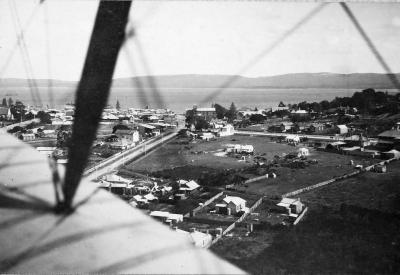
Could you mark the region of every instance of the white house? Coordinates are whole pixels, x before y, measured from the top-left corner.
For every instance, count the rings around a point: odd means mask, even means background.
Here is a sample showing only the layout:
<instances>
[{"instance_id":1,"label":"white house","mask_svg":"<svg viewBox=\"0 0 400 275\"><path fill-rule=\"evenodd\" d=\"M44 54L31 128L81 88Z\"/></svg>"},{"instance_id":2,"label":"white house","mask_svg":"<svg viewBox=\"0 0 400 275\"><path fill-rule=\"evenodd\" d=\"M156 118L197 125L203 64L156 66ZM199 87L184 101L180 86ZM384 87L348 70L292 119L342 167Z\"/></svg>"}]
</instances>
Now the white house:
<instances>
[{"instance_id":1,"label":"white house","mask_svg":"<svg viewBox=\"0 0 400 275\"><path fill-rule=\"evenodd\" d=\"M200 186L199 184L192 180L188 181L184 180L178 180L179 187L179 191L183 191L180 193L186 193L184 194L190 193L199 188Z\"/></svg>"},{"instance_id":2,"label":"white house","mask_svg":"<svg viewBox=\"0 0 400 275\"><path fill-rule=\"evenodd\" d=\"M200 137L203 141L204 140L208 141L216 137L215 136L213 133L207 132L205 132L201 134Z\"/></svg>"},{"instance_id":3,"label":"white house","mask_svg":"<svg viewBox=\"0 0 400 275\"><path fill-rule=\"evenodd\" d=\"M130 144L135 144L139 142L140 140L139 130L132 130L118 129L117 131L116 129L115 135L117 135L120 139L124 139Z\"/></svg>"},{"instance_id":4,"label":"white house","mask_svg":"<svg viewBox=\"0 0 400 275\"><path fill-rule=\"evenodd\" d=\"M183 215L181 214L175 214L164 211L152 211L150 214L151 217L155 218L164 222L176 222L174 223L182 222L183 220Z\"/></svg>"},{"instance_id":5,"label":"white house","mask_svg":"<svg viewBox=\"0 0 400 275\"><path fill-rule=\"evenodd\" d=\"M218 136L222 137L225 136L229 136L234 135L234 129L233 125L229 124L228 124L224 126L223 126L218 133Z\"/></svg>"},{"instance_id":6,"label":"white house","mask_svg":"<svg viewBox=\"0 0 400 275\"><path fill-rule=\"evenodd\" d=\"M280 203L276 204L283 209L283 211L292 216L296 216L302 212L304 207L304 206L303 202L302 204L299 198L297 199L287 198L283 198Z\"/></svg>"},{"instance_id":7,"label":"white house","mask_svg":"<svg viewBox=\"0 0 400 275\"><path fill-rule=\"evenodd\" d=\"M300 137L297 135L288 135L285 137L285 141L288 143L292 143L296 144L300 142Z\"/></svg>"},{"instance_id":8,"label":"white house","mask_svg":"<svg viewBox=\"0 0 400 275\"><path fill-rule=\"evenodd\" d=\"M223 200L223 201L226 206L228 210L228 215L231 214L235 214L239 212L247 210L246 209L246 200L243 199L239 197L233 196L226 196Z\"/></svg>"}]
</instances>

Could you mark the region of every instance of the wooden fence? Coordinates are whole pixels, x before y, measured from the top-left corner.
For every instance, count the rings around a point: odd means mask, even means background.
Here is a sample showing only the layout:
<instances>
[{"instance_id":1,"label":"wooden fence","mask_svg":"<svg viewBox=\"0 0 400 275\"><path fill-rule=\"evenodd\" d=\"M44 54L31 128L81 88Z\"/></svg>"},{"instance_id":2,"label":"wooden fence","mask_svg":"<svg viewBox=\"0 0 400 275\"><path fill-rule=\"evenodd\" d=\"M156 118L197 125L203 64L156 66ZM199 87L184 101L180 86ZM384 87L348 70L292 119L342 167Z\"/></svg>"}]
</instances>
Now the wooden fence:
<instances>
[{"instance_id":1,"label":"wooden fence","mask_svg":"<svg viewBox=\"0 0 400 275\"><path fill-rule=\"evenodd\" d=\"M369 171L373 168L378 165L383 165L391 162L395 160L397 160L397 158L391 158L393 159L386 160L375 164L364 168L365 169L355 171L344 175L339 177L336 177L332 179L325 181L303 188L287 193L282 195L282 198L294 196L304 192L318 188L329 184L335 182L354 176L364 171Z\"/></svg>"},{"instance_id":2,"label":"wooden fence","mask_svg":"<svg viewBox=\"0 0 400 275\"><path fill-rule=\"evenodd\" d=\"M235 228L237 224L241 222L261 204L263 200L263 197L262 197L254 203L249 209L249 211L245 213L229 226L221 233L223 234L214 238L210 246L214 244L220 240L222 236L226 235L228 233Z\"/></svg>"},{"instance_id":3,"label":"wooden fence","mask_svg":"<svg viewBox=\"0 0 400 275\"><path fill-rule=\"evenodd\" d=\"M247 180L243 182L245 184L257 181L259 180L268 178L268 174L265 174L265 175L257 177L252 178Z\"/></svg>"},{"instance_id":4,"label":"wooden fence","mask_svg":"<svg viewBox=\"0 0 400 275\"><path fill-rule=\"evenodd\" d=\"M308 207L306 207L303 211L296 219L293 224L294 225L295 225L300 222L300 221L304 216L307 211L308 211Z\"/></svg>"},{"instance_id":5,"label":"wooden fence","mask_svg":"<svg viewBox=\"0 0 400 275\"><path fill-rule=\"evenodd\" d=\"M184 217L194 217L196 214L198 212L203 208L211 203L224 194L224 192L221 192L217 194L216 195L209 199L201 205L192 210L184 215Z\"/></svg>"}]
</instances>

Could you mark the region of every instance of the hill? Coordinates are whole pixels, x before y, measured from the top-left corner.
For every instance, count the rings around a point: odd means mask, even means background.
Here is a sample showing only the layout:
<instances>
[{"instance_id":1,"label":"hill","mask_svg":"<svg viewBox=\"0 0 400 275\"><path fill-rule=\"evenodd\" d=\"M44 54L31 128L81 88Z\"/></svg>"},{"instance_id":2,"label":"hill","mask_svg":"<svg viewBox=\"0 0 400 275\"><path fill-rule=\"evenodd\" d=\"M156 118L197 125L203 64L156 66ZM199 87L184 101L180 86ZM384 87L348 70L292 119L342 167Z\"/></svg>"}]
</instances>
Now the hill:
<instances>
[{"instance_id":1,"label":"hill","mask_svg":"<svg viewBox=\"0 0 400 275\"><path fill-rule=\"evenodd\" d=\"M369 73L340 74L332 73L297 73L295 74L287 74L274 76L258 77L248 77L229 75L159 75L151 77L147 76L143 76L127 78L120 78L114 79L113 87L131 87L138 84L144 87L152 87L152 85L162 88L218 88L229 82L231 88L315 88L362 89L366 88L385 89L395 89L387 74ZM0 82L2 87L20 87L27 86L28 83L26 79L2 79ZM53 80L53 86L57 87L69 87L77 85L75 81ZM49 81L45 79L36 79L37 86L47 86ZM400 74L395 74L396 78L400 81Z\"/></svg>"}]
</instances>

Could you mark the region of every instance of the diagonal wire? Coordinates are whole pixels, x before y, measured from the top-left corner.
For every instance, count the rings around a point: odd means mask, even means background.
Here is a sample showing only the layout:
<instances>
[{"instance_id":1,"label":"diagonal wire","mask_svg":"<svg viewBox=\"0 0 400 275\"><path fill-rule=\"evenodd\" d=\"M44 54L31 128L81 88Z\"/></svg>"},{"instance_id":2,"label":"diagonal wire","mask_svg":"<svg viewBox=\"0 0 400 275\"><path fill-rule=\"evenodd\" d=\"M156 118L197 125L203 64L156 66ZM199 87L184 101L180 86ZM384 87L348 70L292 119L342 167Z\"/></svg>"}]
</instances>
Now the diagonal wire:
<instances>
[{"instance_id":1,"label":"diagonal wire","mask_svg":"<svg viewBox=\"0 0 400 275\"><path fill-rule=\"evenodd\" d=\"M9 0L9 4L11 12L12 17L12 21L16 34L18 43L16 48L18 48L19 49L21 53L21 57L23 61L23 64L26 74L28 85L30 89L32 100L35 106L36 104L37 106L37 101L36 99L34 90L31 81L29 71L29 67L28 69L25 57L26 58L23 47L22 46L23 33L19 32L18 25L16 21L16 17L13 4L12 0Z\"/></svg>"},{"instance_id":2,"label":"diagonal wire","mask_svg":"<svg viewBox=\"0 0 400 275\"><path fill-rule=\"evenodd\" d=\"M139 55L140 60L145 71L146 77L148 84L149 85L152 92L152 95L155 100L157 106L155 107L162 108L166 108L166 105L162 96L158 88L158 85L156 81L154 76L152 75L151 70L146 60L146 57L143 49L137 37L137 33L135 27L132 22L129 22L130 26L128 26L126 36L124 43L125 46L128 39L129 39L133 38L135 45ZM135 79L139 80L140 76L139 76Z\"/></svg>"},{"instance_id":3,"label":"diagonal wire","mask_svg":"<svg viewBox=\"0 0 400 275\"><path fill-rule=\"evenodd\" d=\"M326 3L322 3L308 13L299 21L291 28L285 32L282 36L273 43L269 45L261 52L252 58L249 63L248 63L240 70L235 75L231 77L221 85L218 89L207 96L199 103L199 106L213 100L216 97L220 94L227 88L228 88L236 81L237 81L240 76L252 67L259 63L261 59L268 55L272 51L300 28L318 13L326 6Z\"/></svg>"},{"instance_id":4,"label":"diagonal wire","mask_svg":"<svg viewBox=\"0 0 400 275\"><path fill-rule=\"evenodd\" d=\"M360 24L348 5L346 3L342 2L340 4L343 9L365 42L375 57L382 67L386 72L389 79L395 87L396 89L400 91L400 83L396 76L392 71L389 66L379 52L373 43Z\"/></svg>"},{"instance_id":5,"label":"diagonal wire","mask_svg":"<svg viewBox=\"0 0 400 275\"><path fill-rule=\"evenodd\" d=\"M50 108L54 108L53 87L53 76L51 66L51 48L50 39L49 20L48 7L48 3L47 1L44 5L44 14L45 32L46 52L47 70L48 80L47 84L48 84L47 90L48 94L48 98L50 102Z\"/></svg>"},{"instance_id":6,"label":"diagonal wire","mask_svg":"<svg viewBox=\"0 0 400 275\"><path fill-rule=\"evenodd\" d=\"M152 74L149 66L146 60L146 56L137 36L134 36L133 38L137 49L139 54L140 60L142 63L144 69L147 76L148 83L150 87L152 92L152 96L153 96L156 102L157 108L165 108L166 106L163 98L158 88L158 85L155 78Z\"/></svg>"},{"instance_id":7,"label":"diagonal wire","mask_svg":"<svg viewBox=\"0 0 400 275\"><path fill-rule=\"evenodd\" d=\"M24 36L24 32L23 34L22 29L15 1L11 0L9 1L14 17L14 22L17 34L17 35L20 39L19 38L20 43L19 44L21 51L22 56L24 60L24 64L27 71L29 85L31 88L32 93L34 96L33 100L35 101L35 97L41 107L42 104L37 83L36 84L36 79L34 78L33 69L30 57L25 41Z\"/></svg>"},{"instance_id":8,"label":"diagonal wire","mask_svg":"<svg viewBox=\"0 0 400 275\"><path fill-rule=\"evenodd\" d=\"M3 76L7 69L19 46L21 38L27 30L29 26L31 26L32 21L35 17L40 6L41 5L36 5L34 9L28 19L24 27L21 31L17 36L17 40L14 44L11 51L2 67L1 66L0 73L0 79L4 77Z\"/></svg>"},{"instance_id":9,"label":"diagonal wire","mask_svg":"<svg viewBox=\"0 0 400 275\"><path fill-rule=\"evenodd\" d=\"M149 106L149 102L143 85L142 81L140 77L132 77L131 80L132 80L132 84L136 86L138 90L140 96L141 104L144 106ZM136 72L135 67L133 60L133 58L130 52L130 50L126 43L125 43L123 48L124 52L127 57L128 65L129 63L130 69L132 74L135 75Z\"/></svg>"}]
</instances>

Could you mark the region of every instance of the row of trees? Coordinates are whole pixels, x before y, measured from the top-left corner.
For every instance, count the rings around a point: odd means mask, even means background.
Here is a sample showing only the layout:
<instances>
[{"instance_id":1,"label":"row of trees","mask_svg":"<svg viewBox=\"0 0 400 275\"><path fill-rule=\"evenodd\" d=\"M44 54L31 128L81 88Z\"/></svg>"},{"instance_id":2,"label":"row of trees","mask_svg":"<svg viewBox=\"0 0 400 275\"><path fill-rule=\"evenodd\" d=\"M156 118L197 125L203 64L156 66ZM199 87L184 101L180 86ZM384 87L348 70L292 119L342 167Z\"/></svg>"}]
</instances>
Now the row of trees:
<instances>
[{"instance_id":1,"label":"row of trees","mask_svg":"<svg viewBox=\"0 0 400 275\"><path fill-rule=\"evenodd\" d=\"M8 100L5 98L3 98L2 103L2 105L0 106L5 107L10 107L14 104L12 98L10 98L12 97L8 98Z\"/></svg>"},{"instance_id":2,"label":"row of trees","mask_svg":"<svg viewBox=\"0 0 400 275\"><path fill-rule=\"evenodd\" d=\"M219 104L213 104L212 107L214 107L216 111L216 114L218 119L222 119L226 118L228 121L229 122L233 122L237 117L237 109L234 103L232 102L229 109L227 109Z\"/></svg>"},{"instance_id":3,"label":"row of trees","mask_svg":"<svg viewBox=\"0 0 400 275\"><path fill-rule=\"evenodd\" d=\"M297 104L288 105L290 109L300 109L309 111L313 111L318 113L326 111L333 108L346 107L357 108L358 111L364 114L378 114L387 113L394 114L399 112L399 103L400 93L393 95L386 92L379 91L369 88L370 89L365 89L360 92L356 92L350 97L337 97L331 101L324 100L320 102L315 102L309 103L305 101L301 102Z\"/></svg>"}]
</instances>

